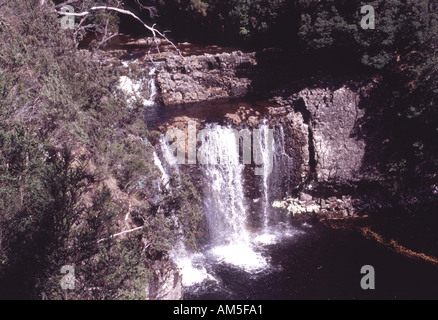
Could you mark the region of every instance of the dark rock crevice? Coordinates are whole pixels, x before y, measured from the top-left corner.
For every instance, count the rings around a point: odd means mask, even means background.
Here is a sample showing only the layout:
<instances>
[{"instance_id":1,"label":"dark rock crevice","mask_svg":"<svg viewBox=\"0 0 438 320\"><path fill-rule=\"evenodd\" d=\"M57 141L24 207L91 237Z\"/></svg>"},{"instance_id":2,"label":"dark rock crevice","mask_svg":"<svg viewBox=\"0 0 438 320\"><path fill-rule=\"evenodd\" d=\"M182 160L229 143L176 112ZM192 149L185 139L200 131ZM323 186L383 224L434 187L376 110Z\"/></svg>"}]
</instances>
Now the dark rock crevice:
<instances>
[{"instance_id":1,"label":"dark rock crevice","mask_svg":"<svg viewBox=\"0 0 438 320\"><path fill-rule=\"evenodd\" d=\"M310 172L307 182L308 183L313 180L317 181L316 168L317 163L316 162L316 158L314 142L314 134L313 134L311 114L307 108L303 99L299 99L294 102L293 106L295 111L300 113L303 117L304 122L308 127L308 138L309 160L309 168Z\"/></svg>"}]
</instances>

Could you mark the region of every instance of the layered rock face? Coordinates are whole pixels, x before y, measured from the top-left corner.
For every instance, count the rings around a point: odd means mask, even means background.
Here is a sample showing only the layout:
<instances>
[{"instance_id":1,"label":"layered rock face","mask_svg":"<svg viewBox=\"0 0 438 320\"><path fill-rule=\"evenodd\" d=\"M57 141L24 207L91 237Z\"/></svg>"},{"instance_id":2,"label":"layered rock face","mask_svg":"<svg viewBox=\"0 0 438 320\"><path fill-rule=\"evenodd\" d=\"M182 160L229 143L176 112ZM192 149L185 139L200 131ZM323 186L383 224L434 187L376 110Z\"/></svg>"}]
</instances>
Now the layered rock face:
<instances>
[{"instance_id":1,"label":"layered rock face","mask_svg":"<svg viewBox=\"0 0 438 320\"><path fill-rule=\"evenodd\" d=\"M356 130L358 122L364 115L364 110L359 109L359 93L345 86L335 90L324 88L306 89L294 94L289 98L276 100L281 104L294 107L294 112L302 113L310 129L308 133L310 146L314 163L311 164L316 174L317 181L323 181L333 183L347 183L356 182L364 178L361 170L365 152L366 142L357 137Z\"/></svg>"},{"instance_id":2,"label":"layered rock face","mask_svg":"<svg viewBox=\"0 0 438 320\"><path fill-rule=\"evenodd\" d=\"M389 200L390 196L378 190L370 181L376 171L377 163L374 155L369 160L370 152L378 152L369 148L369 144L374 145L370 139L361 135L360 131L365 115L365 110L360 107L361 96L371 87L366 81L365 84L354 89L347 85L342 86L332 89L323 86L315 88L306 88L285 97L276 97L272 99L278 106L269 113L281 114L281 118L286 119L301 113L304 123L300 126L296 124L288 126L297 129L301 127L301 135L307 137L309 143L300 145L308 150L308 167L304 166L303 175L311 178L312 183L303 187L300 193L283 201L276 202L275 206L286 209L294 215L314 213L319 217L332 218L340 218L357 215L359 213L392 208ZM360 184L362 191L357 188ZM368 191L363 193L364 188Z\"/></svg>"},{"instance_id":3,"label":"layered rock face","mask_svg":"<svg viewBox=\"0 0 438 320\"><path fill-rule=\"evenodd\" d=\"M344 87L334 91L330 91L326 89L304 90L299 93L299 97L304 101L306 108L310 112L312 137L315 155L317 179L324 181L342 182L357 181L361 179L361 175L360 171L365 151L365 142L355 137L355 127L358 119L364 115L364 112L358 108L358 95L350 89Z\"/></svg>"},{"instance_id":4,"label":"layered rock face","mask_svg":"<svg viewBox=\"0 0 438 320\"><path fill-rule=\"evenodd\" d=\"M210 54L206 54L199 56L191 56L185 57L177 56L167 57L165 61L159 67L157 79L157 84L161 91L161 97L164 104L167 105L196 102L219 99L243 97L247 94L251 84L251 75L256 64L255 53L244 53L240 51L230 53Z\"/></svg>"}]
</instances>

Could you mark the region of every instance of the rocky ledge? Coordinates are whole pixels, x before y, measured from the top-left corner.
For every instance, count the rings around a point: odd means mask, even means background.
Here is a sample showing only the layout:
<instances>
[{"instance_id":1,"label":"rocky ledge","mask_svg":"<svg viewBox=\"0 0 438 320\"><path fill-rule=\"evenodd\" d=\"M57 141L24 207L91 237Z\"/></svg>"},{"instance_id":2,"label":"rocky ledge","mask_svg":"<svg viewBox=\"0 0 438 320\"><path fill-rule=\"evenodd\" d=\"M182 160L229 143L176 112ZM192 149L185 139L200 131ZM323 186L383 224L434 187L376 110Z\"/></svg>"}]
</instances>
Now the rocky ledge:
<instances>
[{"instance_id":1,"label":"rocky ledge","mask_svg":"<svg viewBox=\"0 0 438 320\"><path fill-rule=\"evenodd\" d=\"M348 195L325 197L314 197L307 193L301 193L298 197L294 198L293 197L285 199L281 201L276 201L271 205L275 208L283 209L295 217L305 218L309 218L313 217L325 219L340 219L359 216L383 209L389 209L393 207L389 204L384 202L381 202L374 198L365 199L364 197Z\"/></svg>"},{"instance_id":2,"label":"rocky ledge","mask_svg":"<svg viewBox=\"0 0 438 320\"><path fill-rule=\"evenodd\" d=\"M228 98L236 98L246 96L251 86L251 76L254 68L257 64L255 53L244 53L240 51L230 53L208 54L184 57L180 56L171 56L166 58L164 62L160 64L157 74L157 84L160 90L162 102L166 105L187 103Z\"/></svg>"}]
</instances>

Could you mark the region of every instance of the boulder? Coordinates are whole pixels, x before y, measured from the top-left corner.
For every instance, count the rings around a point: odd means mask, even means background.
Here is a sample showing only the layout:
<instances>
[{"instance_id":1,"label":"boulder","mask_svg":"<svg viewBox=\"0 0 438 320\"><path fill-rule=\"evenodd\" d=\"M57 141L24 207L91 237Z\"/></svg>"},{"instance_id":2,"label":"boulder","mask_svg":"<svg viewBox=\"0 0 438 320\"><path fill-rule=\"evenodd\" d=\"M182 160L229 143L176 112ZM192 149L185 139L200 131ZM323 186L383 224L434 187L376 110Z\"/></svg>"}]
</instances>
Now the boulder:
<instances>
[{"instance_id":1,"label":"boulder","mask_svg":"<svg viewBox=\"0 0 438 320\"><path fill-rule=\"evenodd\" d=\"M183 300L183 292L182 277L179 271L173 264L169 262L162 261L157 263L153 267L153 274L152 279L150 279L146 289L146 295L148 300Z\"/></svg>"}]
</instances>

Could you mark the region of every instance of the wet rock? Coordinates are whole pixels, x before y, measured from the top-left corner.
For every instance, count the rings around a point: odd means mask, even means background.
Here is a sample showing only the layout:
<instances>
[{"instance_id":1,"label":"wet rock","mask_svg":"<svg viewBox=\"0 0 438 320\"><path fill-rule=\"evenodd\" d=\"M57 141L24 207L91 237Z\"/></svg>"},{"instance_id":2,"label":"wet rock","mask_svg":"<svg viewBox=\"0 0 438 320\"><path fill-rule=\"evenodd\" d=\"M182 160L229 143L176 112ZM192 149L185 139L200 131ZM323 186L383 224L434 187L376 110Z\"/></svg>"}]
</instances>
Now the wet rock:
<instances>
[{"instance_id":1,"label":"wet rock","mask_svg":"<svg viewBox=\"0 0 438 320\"><path fill-rule=\"evenodd\" d=\"M238 126L242 123L242 119L240 118L238 114L229 113L225 115L225 118L231 123L235 126L237 127Z\"/></svg>"},{"instance_id":2,"label":"wet rock","mask_svg":"<svg viewBox=\"0 0 438 320\"><path fill-rule=\"evenodd\" d=\"M345 218L358 216L361 213L366 213L371 207L368 203L364 202L359 198L354 198L350 195L345 195L338 197L332 196L327 198L323 198L312 195L314 196L305 193L301 193L298 198L288 198L281 201L277 201L273 203L273 207L285 209L294 216L311 217L316 215L319 218L325 219L338 218Z\"/></svg>"},{"instance_id":3,"label":"wet rock","mask_svg":"<svg viewBox=\"0 0 438 320\"><path fill-rule=\"evenodd\" d=\"M259 121L258 117L254 116L251 116L249 117L247 122L249 126L254 127L252 128L258 127L259 123Z\"/></svg>"},{"instance_id":4,"label":"wet rock","mask_svg":"<svg viewBox=\"0 0 438 320\"><path fill-rule=\"evenodd\" d=\"M365 165L365 147L367 143L359 132L360 123L365 114L365 110L359 107L362 89L354 89L346 85L340 85L337 89L333 89L328 85L320 83L317 87L309 87L293 93L293 88L285 88L269 101L278 105L278 107L269 109L269 115L285 118L290 118L297 114L301 114L308 129L306 133L309 143L312 171L319 182L336 183L340 185L355 183L366 178ZM285 116L283 114L284 110L288 110L291 106L294 110ZM328 83L334 83L336 79L331 79ZM289 91L289 97L284 95ZM367 166L367 170L373 169Z\"/></svg>"},{"instance_id":5,"label":"wet rock","mask_svg":"<svg viewBox=\"0 0 438 320\"><path fill-rule=\"evenodd\" d=\"M177 268L171 263L162 261L163 262L157 262L153 267L153 275L148 284L146 290L146 295L148 300L183 300L183 294L182 277Z\"/></svg>"},{"instance_id":6,"label":"wet rock","mask_svg":"<svg viewBox=\"0 0 438 320\"><path fill-rule=\"evenodd\" d=\"M287 111L286 107L269 107L268 110L268 114L272 115L273 116L283 116L287 115L288 111Z\"/></svg>"}]
</instances>

